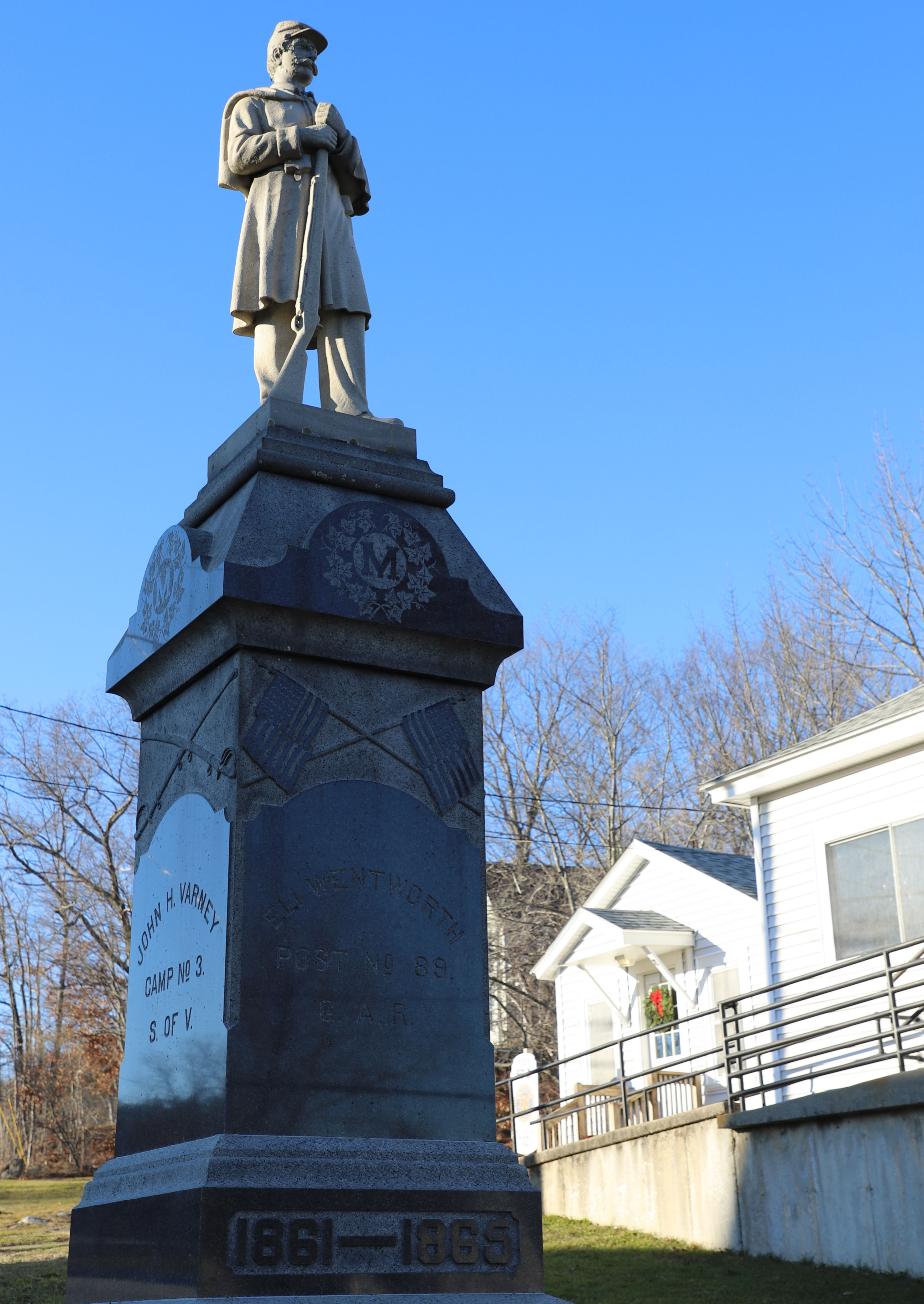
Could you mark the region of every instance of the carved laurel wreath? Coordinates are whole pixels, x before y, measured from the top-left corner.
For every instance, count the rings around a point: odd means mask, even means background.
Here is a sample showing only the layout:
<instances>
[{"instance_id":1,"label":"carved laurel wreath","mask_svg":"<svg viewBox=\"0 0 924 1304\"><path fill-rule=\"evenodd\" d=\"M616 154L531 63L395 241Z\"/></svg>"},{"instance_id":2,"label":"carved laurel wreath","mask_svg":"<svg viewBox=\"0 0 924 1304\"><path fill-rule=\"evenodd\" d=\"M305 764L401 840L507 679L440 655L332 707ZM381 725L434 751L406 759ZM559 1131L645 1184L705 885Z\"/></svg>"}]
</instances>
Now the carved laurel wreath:
<instances>
[{"instance_id":1,"label":"carved laurel wreath","mask_svg":"<svg viewBox=\"0 0 924 1304\"><path fill-rule=\"evenodd\" d=\"M356 510L329 527L325 540L326 569L323 576L334 588L342 591L352 600L361 616L369 618L383 617L398 623L408 611L428 604L436 596L430 586L434 573L434 560L431 546L409 518L383 508L365 507Z\"/></svg>"},{"instance_id":2,"label":"carved laurel wreath","mask_svg":"<svg viewBox=\"0 0 924 1304\"><path fill-rule=\"evenodd\" d=\"M142 583L139 607L140 628L144 636L159 644L165 640L183 592L186 555L185 539L179 529L175 528L164 534L158 542L148 563Z\"/></svg>"}]
</instances>

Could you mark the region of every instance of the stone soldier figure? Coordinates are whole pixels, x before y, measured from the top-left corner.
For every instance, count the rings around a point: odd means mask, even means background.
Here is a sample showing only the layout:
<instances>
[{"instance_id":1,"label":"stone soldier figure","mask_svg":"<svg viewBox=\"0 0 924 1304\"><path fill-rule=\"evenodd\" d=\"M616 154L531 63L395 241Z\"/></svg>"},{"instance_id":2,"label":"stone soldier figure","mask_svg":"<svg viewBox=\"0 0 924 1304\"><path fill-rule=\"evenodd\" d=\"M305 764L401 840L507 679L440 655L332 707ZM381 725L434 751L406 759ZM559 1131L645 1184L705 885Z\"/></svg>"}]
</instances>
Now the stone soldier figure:
<instances>
[{"instance_id":1,"label":"stone soldier figure","mask_svg":"<svg viewBox=\"0 0 924 1304\"><path fill-rule=\"evenodd\" d=\"M367 212L371 195L358 145L333 105L319 105L307 90L317 72L316 58L329 44L322 34L304 22L278 22L268 43L267 66L273 85L235 93L224 108L218 185L241 191L247 198L234 275L231 306L234 334L254 337L254 364L262 401L270 395L302 402L308 348L317 348L321 405L327 409L370 417L366 395L364 335L371 314L353 237L351 219ZM303 332L295 351L296 326L303 326L295 307L305 308Z\"/></svg>"}]
</instances>

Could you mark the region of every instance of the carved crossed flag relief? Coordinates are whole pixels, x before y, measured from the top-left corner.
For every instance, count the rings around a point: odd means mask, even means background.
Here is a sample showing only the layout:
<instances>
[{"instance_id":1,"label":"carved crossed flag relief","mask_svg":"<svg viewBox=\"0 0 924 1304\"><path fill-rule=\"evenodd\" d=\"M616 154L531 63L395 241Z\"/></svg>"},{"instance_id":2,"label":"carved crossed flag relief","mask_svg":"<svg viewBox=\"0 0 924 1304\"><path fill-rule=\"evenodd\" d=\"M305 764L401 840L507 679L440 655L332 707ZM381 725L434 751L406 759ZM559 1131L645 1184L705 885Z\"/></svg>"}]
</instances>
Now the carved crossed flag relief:
<instances>
[{"instance_id":1,"label":"carved crossed flag relief","mask_svg":"<svg viewBox=\"0 0 924 1304\"><path fill-rule=\"evenodd\" d=\"M464 730L450 700L438 702L381 725L370 732L347 717L339 714L310 690L283 673L277 672L257 703L255 717L241 740L245 750L289 794L295 793L301 772L308 762L364 741L374 745L423 779L440 814L445 814L461 801L478 781L479 770ZM315 738L328 718L338 721L356 735L317 752L313 750ZM381 740L379 735L401 727L417 761L416 765Z\"/></svg>"},{"instance_id":2,"label":"carved crossed flag relief","mask_svg":"<svg viewBox=\"0 0 924 1304\"><path fill-rule=\"evenodd\" d=\"M326 705L308 689L282 673L276 673L257 704L255 717L242 740L247 752L286 792L294 793L300 771L310 758L312 743L329 713Z\"/></svg>"},{"instance_id":3,"label":"carved crossed flag relief","mask_svg":"<svg viewBox=\"0 0 924 1304\"><path fill-rule=\"evenodd\" d=\"M478 779L478 769L463 728L451 704L444 701L413 712L403 718L402 727L420 763L422 775L441 814L445 814L467 794Z\"/></svg>"}]
</instances>

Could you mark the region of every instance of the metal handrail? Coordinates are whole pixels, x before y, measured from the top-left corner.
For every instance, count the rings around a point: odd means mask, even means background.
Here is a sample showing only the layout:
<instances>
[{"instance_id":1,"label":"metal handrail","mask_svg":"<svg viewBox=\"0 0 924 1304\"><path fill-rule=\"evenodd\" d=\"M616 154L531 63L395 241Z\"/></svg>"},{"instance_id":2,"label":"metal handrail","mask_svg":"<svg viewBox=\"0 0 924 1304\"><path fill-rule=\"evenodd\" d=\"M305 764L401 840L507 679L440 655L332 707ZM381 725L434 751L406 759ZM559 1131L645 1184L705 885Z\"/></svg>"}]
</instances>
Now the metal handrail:
<instances>
[{"instance_id":1,"label":"metal handrail","mask_svg":"<svg viewBox=\"0 0 924 1304\"><path fill-rule=\"evenodd\" d=\"M883 986L874 992L846 1001L824 1007L824 1013L830 1014L849 1009L886 996L889 990L887 986ZM781 1026L781 1020L776 1020L768 1023L757 1025L752 1022L747 1035L755 1036L763 1032L774 1032ZM787 1026L817 1017L819 1008L815 1007L802 1013L789 1016L785 1021ZM749 1009L745 1016L750 1021L756 1019L755 1011ZM740 996L732 999L736 1002L744 998ZM813 998L824 993L812 993Z\"/></svg>"},{"instance_id":2,"label":"metal handrail","mask_svg":"<svg viewBox=\"0 0 924 1304\"><path fill-rule=\"evenodd\" d=\"M803 982L832 973L847 967L870 961L915 945L921 946L921 952L908 963L924 962L924 938L916 938L906 942L901 942L888 947L862 953L850 958L834 962L829 965L801 973L791 978L778 980L761 987L750 989L746 995L752 997L778 990L785 986Z\"/></svg>"},{"instance_id":3,"label":"metal handrail","mask_svg":"<svg viewBox=\"0 0 924 1304\"><path fill-rule=\"evenodd\" d=\"M666 1023L635 1031L498 1080L497 1089L507 1089L510 1110L497 1121L512 1124L524 1115L564 1124L572 1117L578 1127L600 1117L608 1127L612 1116L627 1126L631 1116L649 1118L662 1095L681 1085L699 1094L706 1074L721 1075L729 1109L745 1110L754 1096L766 1097L817 1079L889 1063L900 1073L910 1064L924 1063L924 1003L924 937L869 952L754 989ZM619 1071L604 1083L583 1086L578 1090L558 1096L518 1110L514 1108L513 1087L518 1082L543 1075L610 1049L614 1052ZM651 1036L673 1037L677 1030L707 1020L721 1023L721 1044L661 1059L627 1072L627 1049ZM870 989L825 1002L862 985ZM657 1080L661 1072L671 1076L666 1082Z\"/></svg>"},{"instance_id":4,"label":"metal handrail","mask_svg":"<svg viewBox=\"0 0 924 1304\"><path fill-rule=\"evenodd\" d=\"M717 1021L720 1007L713 1006L690 1015L593 1046L574 1054L545 1062L535 1069L498 1079L496 1090L507 1089L509 1111L497 1117L497 1123L512 1123L518 1118L534 1114L534 1106L516 1111L513 1107L513 1083L540 1075L565 1064L585 1059L599 1051L613 1049L619 1053L620 1072L603 1083L598 1083L579 1091L542 1101L540 1110L548 1111L576 1101L585 1101L595 1092L615 1089L622 1094L623 1117L628 1117L628 1097L637 1093L645 1094L687 1081L694 1082L710 1069L719 1068L722 1060L722 1046L712 1046L677 1056L669 1056L648 1067L625 1073L625 1048L627 1044L660 1035L672 1035L677 1028L702 1020ZM644 1080L662 1072L672 1074L672 1083L652 1083ZM687 1072L680 1071L683 1065L691 1065ZM691 1067L699 1061L708 1061L698 1067Z\"/></svg>"},{"instance_id":5,"label":"metal handrail","mask_svg":"<svg viewBox=\"0 0 924 1304\"><path fill-rule=\"evenodd\" d=\"M817 1002L819 998L838 993L865 983L874 982L883 978L883 973L871 973L845 982L786 997L776 1001L752 1006L749 1010L749 1017L754 1018L767 1014L771 1015L808 1001ZM851 1000L844 1002L845 1006L853 1005L865 998L855 995Z\"/></svg>"},{"instance_id":6,"label":"metal handrail","mask_svg":"<svg viewBox=\"0 0 924 1304\"><path fill-rule=\"evenodd\" d=\"M893 1012L897 1017L911 1010L917 1017L924 1013L924 1008L916 1004L902 1005L895 1003L887 1010L871 1011L858 1015L853 1019L825 1025L823 1029L817 1029L789 1037L772 1038L766 1042L755 1045L745 1052L742 1057L752 1056L771 1049L776 1051L806 1041L814 1040L838 1031L889 1018ZM917 1019L898 1024L902 1032L912 1031L917 1025L918 1031L924 1031L924 1023ZM746 1035L750 1038L788 1025L788 1023L757 1029L749 1029ZM821 1013L826 1015L844 1006L829 1007L822 1011L813 1011L804 1016L799 1016L799 1020L810 1017L817 1017ZM888 999L891 993L887 987L876 993L878 1000Z\"/></svg>"},{"instance_id":7,"label":"metal handrail","mask_svg":"<svg viewBox=\"0 0 924 1304\"><path fill-rule=\"evenodd\" d=\"M615 1047L621 1044L664 1032L709 1016L719 1017L719 1006L715 1005L704 1011L698 1011L691 1015L683 1016L673 1021L626 1035L582 1050L574 1054L545 1062L534 1070L528 1070L516 1075L508 1076L497 1080L497 1087L529 1077L571 1061L584 1058L600 1051Z\"/></svg>"},{"instance_id":8,"label":"metal handrail","mask_svg":"<svg viewBox=\"0 0 924 1304\"><path fill-rule=\"evenodd\" d=\"M816 1029L800 1033L791 1037L772 1038L740 1053L736 1058L748 1058L768 1050L778 1051L813 1040L855 1027L859 1024L871 1022L889 1015L881 1012L878 1016L874 1013L868 1013L859 1018L826 1025L822 1032ZM755 1034L749 1032L741 1035L750 1037ZM882 997L888 997L888 992L883 990Z\"/></svg>"}]
</instances>

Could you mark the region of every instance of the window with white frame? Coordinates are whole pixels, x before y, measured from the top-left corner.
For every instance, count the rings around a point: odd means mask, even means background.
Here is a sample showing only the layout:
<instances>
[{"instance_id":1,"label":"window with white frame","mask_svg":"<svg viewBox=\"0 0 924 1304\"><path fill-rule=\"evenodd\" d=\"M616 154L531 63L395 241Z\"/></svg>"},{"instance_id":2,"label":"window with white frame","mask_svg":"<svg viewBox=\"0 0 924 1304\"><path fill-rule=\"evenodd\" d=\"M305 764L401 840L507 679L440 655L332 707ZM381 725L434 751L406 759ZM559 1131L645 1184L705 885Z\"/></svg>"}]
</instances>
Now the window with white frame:
<instances>
[{"instance_id":1,"label":"window with white frame","mask_svg":"<svg viewBox=\"0 0 924 1304\"><path fill-rule=\"evenodd\" d=\"M673 1058L681 1054L681 1043L680 1030L676 1028L660 1028L678 1017L675 989L658 975L649 975L645 981L644 1021L651 1034L648 1039L649 1052L654 1060Z\"/></svg>"},{"instance_id":2,"label":"window with white frame","mask_svg":"<svg viewBox=\"0 0 924 1304\"><path fill-rule=\"evenodd\" d=\"M852 838L830 843L825 848L836 958L840 960L924 936L924 817L886 827Z\"/></svg>"}]
</instances>

